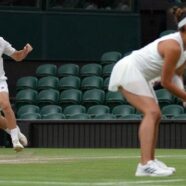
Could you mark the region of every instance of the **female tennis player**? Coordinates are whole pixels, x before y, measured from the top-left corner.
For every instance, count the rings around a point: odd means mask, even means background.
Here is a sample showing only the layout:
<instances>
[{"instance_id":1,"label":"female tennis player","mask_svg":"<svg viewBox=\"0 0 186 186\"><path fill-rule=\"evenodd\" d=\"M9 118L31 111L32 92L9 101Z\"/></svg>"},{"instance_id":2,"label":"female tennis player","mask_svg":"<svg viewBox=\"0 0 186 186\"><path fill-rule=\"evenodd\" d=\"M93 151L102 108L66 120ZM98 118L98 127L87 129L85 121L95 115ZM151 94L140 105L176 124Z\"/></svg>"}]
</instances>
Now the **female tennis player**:
<instances>
[{"instance_id":1,"label":"female tennis player","mask_svg":"<svg viewBox=\"0 0 186 186\"><path fill-rule=\"evenodd\" d=\"M26 57L32 50L32 48L30 44L26 44L22 50L17 50L11 46L12 45L1 37L0 38L0 107L4 115L0 115L0 128L4 129L6 132L10 134L14 150L18 152L22 150L26 145L27 147L27 139L25 135L21 133L20 129L19 128L16 123L16 119L10 103L9 96L9 94L7 82L7 78L5 75L5 73L3 65L3 60L2 55L4 54L11 57L13 60L17 61L21 61L26 58Z\"/></svg>"},{"instance_id":2,"label":"female tennis player","mask_svg":"<svg viewBox=\"0 0 186 186\"><path fill-rule=\"evenodd\" d=\"M173 7L172 12L177 22L178 32L164 36L156 40L144 47L138 50L132 52L129 56L125 57L116 63L111 74L109 85L109 91L120 91L130 104L143 113L144 116L139 128L139 136L141 152L141 158L135 174L137 176L167 176L172 175L175 171L175 167L168 167L166 164L155 158L155 151L161 114L157 99L154 91L150 83L154 78L161 77L161 85L176 96L181 98L185 103L186 99L186 93L183 89L183 84L182 77L184 70L186 58L186 8Z\"/></svg>"}]
</instances>

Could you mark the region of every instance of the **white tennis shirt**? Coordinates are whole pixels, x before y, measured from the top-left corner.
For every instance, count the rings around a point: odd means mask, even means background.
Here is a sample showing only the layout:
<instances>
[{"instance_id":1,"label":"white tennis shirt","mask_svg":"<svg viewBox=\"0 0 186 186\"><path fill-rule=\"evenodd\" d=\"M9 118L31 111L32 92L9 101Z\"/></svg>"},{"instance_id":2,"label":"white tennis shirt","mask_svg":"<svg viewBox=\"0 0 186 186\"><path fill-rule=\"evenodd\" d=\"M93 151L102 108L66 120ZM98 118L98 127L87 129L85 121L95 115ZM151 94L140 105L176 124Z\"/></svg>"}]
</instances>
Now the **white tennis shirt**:
<instances>
[{"instance_id":1,"label":"white tennis shirt","mask_svg":"<svg viewBox=\"0 0 186 186\"><path fill-rule=\"evenodd\" d=\"M133 64L143 75L147 81L151 80L161 75L162 68L164 61L163 57L159 54L158 49L158 43L165 40L172 39L177 41L180 46L181 50L181 54L179 60L178 60L176 68L180 67L186 60L186 51L184 51L183 42L183 41L179 32L175 32L177 33L170 34L160 38L151 43L139 50L133 52L132 55L134 58Z\"/></svg>"},{"instance_id":2,"label":"white tennis shirt","mask_svg":"<svg viewBox=\"0 0 186 186\"><path fill-rule=\"evenodd\" d=\"M12 47L10 43L5 40L1 37L0 38L0 80L6 80L7 78L5 75L3 60L3 59L2 55L4 54L8 56L10 56L16 51L15 48Z\"/></svg>"},{"instance_id":3,"label":"white tennis shirt","mask_svg":"<svg viewBox=\"0 0 186 186\"><path fill-rule=\"evenodd\" d=\"M150 81L154 79L155 78L162 76L161 75L162 68L164 61L163 57L159 54L158 49L158 43L164 40L172 39L176 41L177 41L180 46L181 50L181 54L176 66L177 69L179 67L186 62L186 53L183 46L183 41L179 32L175 32L177 33L170 34L156 40L142 48L138 50L132 52L130 55L123 58L115 64L115 65L112 71L109 83L109 88L108 86L109 91L118 91L118 87L121 86L125 89L135 94L140 95L152 97L156 98L153 88L151 86Z\"/></svg>"}]
</instances>

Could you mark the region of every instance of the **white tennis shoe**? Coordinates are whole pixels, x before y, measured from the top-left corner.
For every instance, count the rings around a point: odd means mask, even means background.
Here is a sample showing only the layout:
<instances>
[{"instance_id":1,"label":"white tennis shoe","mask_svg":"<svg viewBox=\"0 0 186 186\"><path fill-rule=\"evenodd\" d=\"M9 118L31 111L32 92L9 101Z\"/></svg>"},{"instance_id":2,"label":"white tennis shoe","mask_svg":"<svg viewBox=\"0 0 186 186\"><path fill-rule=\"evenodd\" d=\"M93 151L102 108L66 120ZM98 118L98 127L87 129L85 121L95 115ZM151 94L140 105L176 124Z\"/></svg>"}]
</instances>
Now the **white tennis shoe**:
<instances>
[{"instance_id":1,"label":"white tennis shoe","mask_svg":"<svg viewBox=\"0 0 186 186\"><path fill-rule=\"evenodd\" d=\"M28 141L26 137L23 133L20 132L18 135L20 143L24 146L24 147L28 145Z\"/></svg>"},{"instance_id":2,"label":"white tennis shoe","mask_svg":"<svg viewBox=\"0 0 186 186\"><path fill-rule=\"evenodd\" d=\"M23 150L24 148L22 144L20 143L18 139L14 139L16 140L12 140L13 148L16 152L19 152Z\"/></svg>"},{"instance_id":3,"label":"white tennis shoe","mask_svg":"<svg viewBox=\"0 0 186 186\"><path fill-rule=\"evenodd\" d=\"M151 160L146 163L148 164L143 165L139 163L137 167L137 169L135 175L136 176L147 176L158 177L169 176L173 174L173 172L172 171L168 169L164 169L159 166L158 165L155 161Z\"/></svg>"},{"instance_id":4,"label":"white tennis shoe","mask_svg":"<svg viewBox=\"0 0 186 186\"><path fill-rule=\"evenodd\" d=\"M176 171L175 167L169 167L163 162L157 159L153 160L156 162L158 166L164 169L166 169L171 170L174 174Z\"/></svg>"},{"instance_id":5,"label":"white tennis shoe","mask_svg":"<svg viewBox=\"0 0 186 186\"><path fill-rule=\"evenodd\" d=\"M28 145L28 141L26 137L20 130L19 126L17 126L18 132L18 138L20 142L24 147Z\"/></svg>"}]
</instances>

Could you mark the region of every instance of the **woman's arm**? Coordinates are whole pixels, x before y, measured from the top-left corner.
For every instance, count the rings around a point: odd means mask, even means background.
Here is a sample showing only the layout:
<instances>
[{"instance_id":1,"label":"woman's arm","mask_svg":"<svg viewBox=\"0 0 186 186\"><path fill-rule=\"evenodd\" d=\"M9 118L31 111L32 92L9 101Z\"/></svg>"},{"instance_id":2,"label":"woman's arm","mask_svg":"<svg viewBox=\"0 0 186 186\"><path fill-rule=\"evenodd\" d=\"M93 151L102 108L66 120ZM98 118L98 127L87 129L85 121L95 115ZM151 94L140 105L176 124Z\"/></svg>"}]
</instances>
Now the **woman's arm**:
<instances>
[{"instance_id":1,"label":"woman's arm","mask_svg":"<svg viewBox=\"0 0 186 186\"><path fill-rule=\"evenodd\" d=\"M181 51L179 44L174 40L167 40L159 43L158 48L159 52L162 56L164 58L164 62L162 70L161 79L161 83L164 88L168 89L171 93L185 101L186 101L186 92L177 86L176 86L172 80L174 75L176 72L176 66L178 61L180 57Z\"/></svg>"},{"instance_id":2,"label":"woman's arm","mask_svg":"<svg viewBox=\"0 0 186 186\"><path fill-rule=\"evenodd\" d=\"M16 61L22 61L24 58L25 60L25 58L33 49L31 45L30 44L26 44L24 48L22 50L16 51L10 56L10 57Z\"/></svg>"}]
</instances>

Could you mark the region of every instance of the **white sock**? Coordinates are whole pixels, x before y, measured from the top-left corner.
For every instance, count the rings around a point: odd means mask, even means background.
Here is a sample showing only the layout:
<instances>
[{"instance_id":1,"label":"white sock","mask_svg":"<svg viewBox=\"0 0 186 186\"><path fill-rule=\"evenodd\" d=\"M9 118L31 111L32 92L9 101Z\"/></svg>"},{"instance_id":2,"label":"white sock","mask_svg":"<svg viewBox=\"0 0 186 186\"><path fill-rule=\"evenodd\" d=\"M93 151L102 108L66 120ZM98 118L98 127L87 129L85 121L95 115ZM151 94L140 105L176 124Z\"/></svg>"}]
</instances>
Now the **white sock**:
<instances>
[{"instance_id":1,"label":"white sock","mask_svg":"<svg viewBox=\"0 0 186 186\"><path fill-rule=\"evenodd\" d=\"M18 126L14 129L17 129L18 135L18 137L21 137L20 134L21 136L21 132L19 127ZM8 128L4 129L5 132L11 135L11 130Z\"/></svg>"},{"instance_id":2,"label":"white sock","mask_svg":"<svg viewBox=\"0 0 186 186\"><path fill-rule=\"evenodd\" d=\"M19 126L17 126L18 135L19 139L21 136L21 132Z\"/></svg>"},{"instance_id":3,"label":"white sock","mask_svg":"<svg viewBox=\"0 0 186 186\"><path fill-rule=\"evenodd\" d=\"M15 128L10 130L10 133L12 140L18 140L18 131L17 127Z\"/></svg>"},{"instance_id":4,"label":"white sock","mask_svg":"<svg viewBox=\"0 0 186 186\"><path fill-rule=\"evenodd\" d=\"M3 130L5 131L5 132L9 134L10 134L10 130L11 129L7 128ZM20 128L18 126L16 127L18 131L18 135L21 133Z\"/></svg>"}]
</instances>

